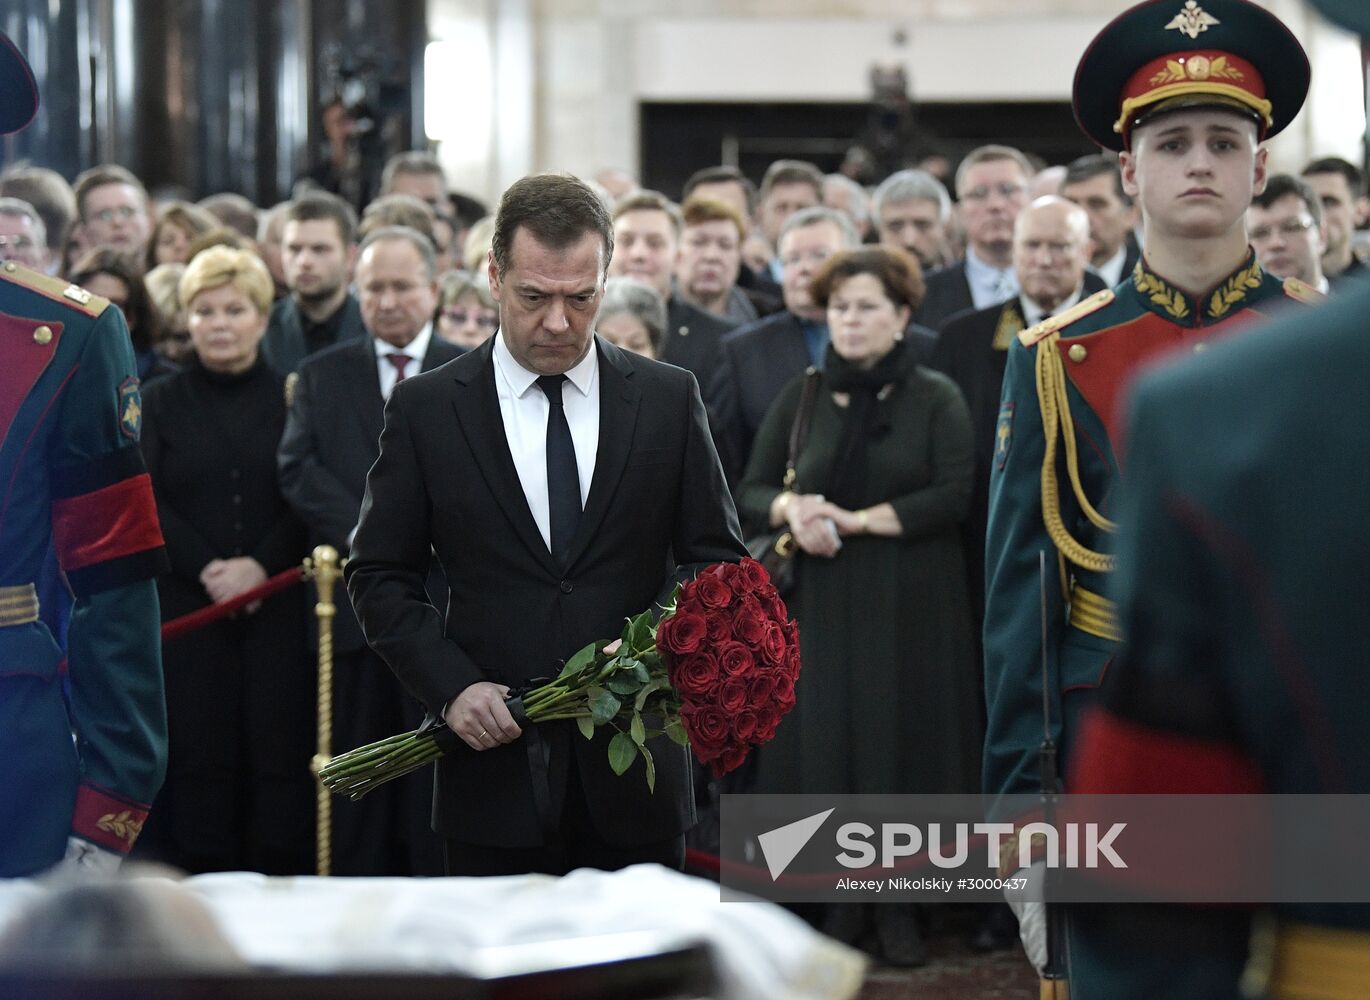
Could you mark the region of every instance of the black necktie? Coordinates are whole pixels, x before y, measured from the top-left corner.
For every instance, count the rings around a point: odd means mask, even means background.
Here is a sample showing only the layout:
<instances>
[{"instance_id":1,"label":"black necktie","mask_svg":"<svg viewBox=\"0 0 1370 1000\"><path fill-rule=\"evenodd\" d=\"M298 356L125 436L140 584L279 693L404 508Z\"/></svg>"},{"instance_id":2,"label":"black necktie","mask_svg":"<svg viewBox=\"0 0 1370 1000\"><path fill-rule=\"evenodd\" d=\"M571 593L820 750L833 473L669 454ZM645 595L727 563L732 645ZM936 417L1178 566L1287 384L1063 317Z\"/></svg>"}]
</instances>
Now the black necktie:
<instances>
[{"instance_id":1,"label":"black necktie","mask_svg":"<svg viewBox=\"0 0 1370 1000\"><path fill-rule=\"evenodd\" d=\"M562 389L566 375L548 375L537 378L537 384L550 403L546 435L546 459L550 521L551 551L557 562L564 567L568 561L570 545L577 529L582 510L578 469L571 432L564 412Z\"/></svg>"}]
</instances>

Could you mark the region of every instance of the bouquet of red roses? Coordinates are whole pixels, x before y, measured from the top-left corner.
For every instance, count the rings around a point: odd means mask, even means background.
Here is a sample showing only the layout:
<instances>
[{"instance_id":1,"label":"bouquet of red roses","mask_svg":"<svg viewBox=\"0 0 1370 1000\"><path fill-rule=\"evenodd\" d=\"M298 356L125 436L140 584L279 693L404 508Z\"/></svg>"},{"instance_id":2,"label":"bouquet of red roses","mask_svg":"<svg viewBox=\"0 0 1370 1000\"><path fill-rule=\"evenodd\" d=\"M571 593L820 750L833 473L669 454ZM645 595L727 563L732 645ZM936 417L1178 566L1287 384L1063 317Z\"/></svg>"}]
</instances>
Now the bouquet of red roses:
<instances>
[{"instance_id":1,"label":"bouquet of red roses","mask_svg":"<svg viewBox=\"0 0 1370 1000\"><path fill-rule=\"evenodd\" d=\"M793 707L800 663L798 631L763 566L749 558L737 564L719 562L679 587L656 623L648 610L628 620L613 654L603 651L609 640L590 644L572 656L555 679L509 699L511 711L519 725L573 718L587 740L603 725L616 730L608 746L609 764L621 776L641 756L649 788L655 788L655 766L647 741L663 734L688 747L718 777L741 765L751 748L772 739L782 716ZM417 732L401 734L339 755L320 770L320 778L330 790L356 799L384 783L424 766L458 746L453 733L440 719Z\"/></svg>"}]
</instances>

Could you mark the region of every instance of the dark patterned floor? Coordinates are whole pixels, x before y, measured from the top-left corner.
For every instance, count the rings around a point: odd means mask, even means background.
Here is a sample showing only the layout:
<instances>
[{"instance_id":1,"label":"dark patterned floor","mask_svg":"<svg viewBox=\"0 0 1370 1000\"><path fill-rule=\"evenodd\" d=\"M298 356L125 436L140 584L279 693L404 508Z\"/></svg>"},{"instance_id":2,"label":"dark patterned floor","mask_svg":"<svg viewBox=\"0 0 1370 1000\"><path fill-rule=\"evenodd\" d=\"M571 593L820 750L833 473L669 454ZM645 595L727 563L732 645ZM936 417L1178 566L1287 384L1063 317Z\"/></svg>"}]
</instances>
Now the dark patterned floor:
<instances>
[{"instance_id":1,"label":"dark patterned floor","mask_svg":"<svg viewBox=\"0 0 1370 1000\"><path fill-rule=\"evenodd\" d=\"M1036 1000L1038 993L1037 977L1018 946L986 954L974 953L966 944L967 935L979 911L961 912L954 908L929 908L924 914L929 960L928 964L918 969L897 969L873 964L858 1000Z\"/></svg>"},{"instance_id":2,"label":"dark patterned floor","mask_svg":"<svg viewBox=\"0 0 1370 1000\"><path fill-rule=\"evenodd\" d=\"M920 969L904 970L873 966L859 995L859 1000L1037 1000L1039 981L1019 949L1012 949L984 955L971 953L956 937L935 937L929 942L930 962Z\"/></svg>"}]
</instances>

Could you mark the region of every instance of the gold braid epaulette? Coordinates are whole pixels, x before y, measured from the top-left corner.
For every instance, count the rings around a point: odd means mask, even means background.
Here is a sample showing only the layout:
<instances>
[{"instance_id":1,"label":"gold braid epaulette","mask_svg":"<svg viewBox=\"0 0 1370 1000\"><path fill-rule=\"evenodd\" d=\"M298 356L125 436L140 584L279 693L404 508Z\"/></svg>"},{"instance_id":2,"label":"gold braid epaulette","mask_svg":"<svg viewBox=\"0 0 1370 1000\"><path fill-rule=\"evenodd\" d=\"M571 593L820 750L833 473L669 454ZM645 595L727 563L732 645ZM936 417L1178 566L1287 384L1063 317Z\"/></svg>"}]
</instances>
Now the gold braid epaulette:
<instances>
[{"instance_id":1,"label":"gold braid epaulette","mask_svg":"<svg viewBox=\"0 0 1370 1000\"><path fill-rule=\"evenodd\" d=\"M93 317L98 317L110 303L107 299L95 295L73 284L24 267L8 260L0 268L0 277L29 289L51 300Z\"/></svg>"},{"instance_id":2,"label":"gold braid epaulette","mask_svg":"<svg viewBox=\"0 0 1370 1000\"><path fill-rule=\"evenodd\" d=\"M1108 304L1115 297L1109 289L1083 301L1073 309L1040 324L1020 335L1027 347L1027 336L1048 322L1057 321L1053 326L1037 335L1032 342L1038 346L1035 362L1037 394L1042 417L1045 449L1041 472L1041 495L1044 525L1054 545L1067 561L1084 569L1096 572L1112 572L1116 557L1089 549L1071 535L1061 516L1059 489L1056 473L1056 457L1058 434L1064 447L1068 475L1076 500L1088 519L1103 532L1114 533L1116 524L1099 513L1086 496L1080 478L1074 426L1070 411L1064 367L1057 344L1063 326Z\"/></svg>"},{"instance_id":3,"label":"gold braid epaulette","mask_svg":"<svg viewBox=\"0 0 1370 1000\"><path fill-rule=\"evenodd\" d=\"M1328 300L1328 296L1300 279L1294 277L1284 278L1283 289L1286 296L1297 301L1311 305L1323 304Z\"/></svg>"},{"instance_id":4,"label":"gold braid epaulette","mask_svg":"<svg viewBox=\"0 0 1370 1000\"><path fill-rule=\"evenodd\" d=\"M1057 315L1047 317L1017 335L1023 347L1031 347L1053 332L1057 332L1069 325L1111 303L1116 296L1111 289L1104 289L1082 300L1074 306Z\"/></svg>"}]
</instances>

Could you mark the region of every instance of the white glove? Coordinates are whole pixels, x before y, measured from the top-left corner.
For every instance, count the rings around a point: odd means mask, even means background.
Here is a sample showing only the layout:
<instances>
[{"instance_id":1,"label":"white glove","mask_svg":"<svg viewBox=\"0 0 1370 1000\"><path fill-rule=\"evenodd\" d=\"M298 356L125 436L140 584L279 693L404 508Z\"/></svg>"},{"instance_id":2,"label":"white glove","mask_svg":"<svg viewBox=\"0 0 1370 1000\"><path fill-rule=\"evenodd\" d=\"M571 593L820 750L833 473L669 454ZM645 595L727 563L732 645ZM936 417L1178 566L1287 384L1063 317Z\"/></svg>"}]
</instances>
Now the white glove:
<instances>
[{"instance_id":1,"label":"white glove","mask_svg":"<svg viewBox=\"0 0 1370 1000\"><path fill-rule=\"evenodd\" d=\"M123 860L122 855L105 849L72 835L68 840L65 854L54 870L61 873L85 877L94 876L110 876L116 872Z\"/></svg>"},{"instance_id":2,"label":"white glove","mask_svg":"<svg viewBox=\"0 0 1370 1000\"><path fill-rule=\"evenodd\" d=\"M1004 897L1018 920L1020 939L1027 957L1040 976L1047 964L1047 911L1044 892L1045 886L1046 866L1044 861L1035 861L1027 868L1018 870L1012 877L1025 880L1025 884L1022 888L1006 887L1003 891Z\"/></svg>"}]
</instances>

